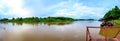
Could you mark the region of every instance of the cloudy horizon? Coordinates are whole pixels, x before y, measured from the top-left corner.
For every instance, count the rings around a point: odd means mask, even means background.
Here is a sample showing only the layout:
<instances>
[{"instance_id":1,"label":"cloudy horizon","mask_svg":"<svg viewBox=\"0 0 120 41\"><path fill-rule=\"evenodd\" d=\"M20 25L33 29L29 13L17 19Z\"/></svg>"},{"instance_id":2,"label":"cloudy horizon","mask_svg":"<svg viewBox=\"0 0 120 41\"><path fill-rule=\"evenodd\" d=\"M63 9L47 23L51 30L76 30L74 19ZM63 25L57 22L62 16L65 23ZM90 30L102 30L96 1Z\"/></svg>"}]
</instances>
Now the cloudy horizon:
<instances>
[{"instance_id":1,"label":"cloudy horizon","mask_svg":"<svg viewBox=\"0 0 120 41\"><path fill-rule=\"evenodd\" d=\"M86 19L90 18L94 19L98 19L104 16L104 14L116 6L120 7L119 0L103 0L105 1L97 0L0 0L0 18L6 18L21 17L34 17L32 16L40 17L44 17L53 16L51 17L60 16L69 17L77 19L81 19L85 18Z\"/></svg>"}]
</instances>

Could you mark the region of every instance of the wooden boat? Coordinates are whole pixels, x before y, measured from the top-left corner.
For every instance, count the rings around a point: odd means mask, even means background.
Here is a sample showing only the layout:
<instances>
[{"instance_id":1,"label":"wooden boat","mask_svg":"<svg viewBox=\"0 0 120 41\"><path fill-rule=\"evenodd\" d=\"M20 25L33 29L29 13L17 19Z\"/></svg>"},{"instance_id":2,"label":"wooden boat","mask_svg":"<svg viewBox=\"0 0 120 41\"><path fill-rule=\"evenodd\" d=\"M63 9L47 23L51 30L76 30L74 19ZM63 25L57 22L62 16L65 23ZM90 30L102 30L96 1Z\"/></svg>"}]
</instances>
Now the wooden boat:
<instances>
[{"instance_id":1,"label":"wooden boat","mask_svg":"<svg viewBox=\"0 0 120 41\"><path fill-rule=\"evenodd\" d=\"M119 36L120 30L120 26L116 26L108 27L95 27L87 26L86 29L86 41L120 41L120 34ZM105 37L103 38L96 38L92 36L90 31L88 30L91 28L99 28L100 30L99 34L103 36Z\"/></svg>"}]
</instances>

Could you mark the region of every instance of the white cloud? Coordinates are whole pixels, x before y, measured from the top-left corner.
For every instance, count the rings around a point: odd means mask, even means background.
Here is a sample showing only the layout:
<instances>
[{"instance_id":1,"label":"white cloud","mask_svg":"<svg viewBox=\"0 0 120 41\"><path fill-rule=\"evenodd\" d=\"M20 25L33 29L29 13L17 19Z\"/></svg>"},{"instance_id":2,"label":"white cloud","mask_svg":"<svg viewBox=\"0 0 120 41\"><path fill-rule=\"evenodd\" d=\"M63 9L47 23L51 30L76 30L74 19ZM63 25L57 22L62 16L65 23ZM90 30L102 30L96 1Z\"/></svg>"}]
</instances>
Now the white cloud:
<instances>
[{"instance_id":1,"label":"white cloud","mask_svg":"<svg viewBox=\"0 0 120 41\"><path fill-rule=\"evenodd\" d=\"M89 16L85 18L91 17L95 17L94 18L98 17L99 18L103 16L105 12L105 9L103 7L99 7L95 6L97 7L92 7L85 5L84 4L73 0L67 1L63 1L57 4L56 4L46 7L39 5L41 6L37 5L40 4L44 5L44 3L35 3L36 1L35 2L31 1L32 3L26 6L29 6L27 7L23 6L25 5L25 0L0 0L0 16L1 14L4 15L12 16L17 17L15 16L19 17L23 17L36 16L34 15L39 16L43 16L41 17L46 16L62 16L69 17L78 18L82 18L86 16ZM49 13L51 14L48 14Z\"/></svg>"},{"instance_id":2,"label":"white cloud","mask_svg":"<svg viewBox=\"0 0 120 41\"><path fill-rule=\"evenodd\" d=\"M2 15L7 15L15 17L28 17L33 15L31 13L33 12L29 9L24 7L24 0L0 0L0 13L4 14ZM4 10L7 10L5 13ZM8 8L3 8L6 7Z\"/></svg>"},{"instance_id":3,"label":"white cloud","mask_svg":"<svg viewBox=\"0 0 120 41\"><path fill-rule=\"evenodd\" d=\"M50 16L64 16L69 17L82 18L85 16L89 16L87 17L85 18L91 17L95 17L93 18L98 17L102 17L105 10L104 8L100 7L91 7L84 5L81 3L75 3L77 2L70 4L72 3L66 2L63 2L59 3L55 5L50 7L51 11L52 10L56 9L55 13L52 15ZM60 8L62 9L57 9Z\"/></svg>"}]
</instances>

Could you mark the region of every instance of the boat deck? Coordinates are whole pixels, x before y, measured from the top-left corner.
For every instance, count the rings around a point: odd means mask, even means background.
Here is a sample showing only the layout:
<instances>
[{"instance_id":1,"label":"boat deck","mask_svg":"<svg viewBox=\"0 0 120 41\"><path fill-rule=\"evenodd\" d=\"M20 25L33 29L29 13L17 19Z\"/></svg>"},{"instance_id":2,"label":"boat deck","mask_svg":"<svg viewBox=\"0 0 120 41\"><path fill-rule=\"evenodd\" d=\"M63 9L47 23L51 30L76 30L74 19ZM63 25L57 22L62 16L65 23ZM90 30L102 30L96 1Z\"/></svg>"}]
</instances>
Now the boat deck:
<instances>
[{"instance_id":1,"label":"boat deck","mask_svg":"<svg viewBox=\"0 0 120 41\"><path fill-rule=\"evenodd\" d=\"M120 31L120 26L110 27L93 27L87 26L86 29L86 41L120 41L120 37L119 33ZM100 30L100 33L104 34L105 38L104 36L104 38L96 38L92 36L90 31L88 30L91 28L100 28L101 32ZM107 36L111 33L111 34L113 34L115 35L111 38L106 37ZM118 30L115 30L114 34L112 31L113 29L117 29ZM118 28L119 28L119 29L118 29ZM109 32L110 32L110 33L109 33Z\"/></svg>"}]
</instances>

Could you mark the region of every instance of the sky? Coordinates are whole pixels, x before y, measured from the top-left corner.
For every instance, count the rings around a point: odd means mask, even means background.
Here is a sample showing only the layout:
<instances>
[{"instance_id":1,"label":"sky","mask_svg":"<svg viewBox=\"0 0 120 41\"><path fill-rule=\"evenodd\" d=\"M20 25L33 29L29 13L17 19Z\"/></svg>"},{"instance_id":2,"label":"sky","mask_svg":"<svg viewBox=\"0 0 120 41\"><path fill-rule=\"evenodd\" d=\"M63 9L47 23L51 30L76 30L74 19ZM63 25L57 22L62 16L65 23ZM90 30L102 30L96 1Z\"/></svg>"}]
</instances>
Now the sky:
<instances>
[{"instance_id":1,"label":"sky","mask_svg":"<svg viewBox=\"0 0 120 41\"><path fill-rule=\"evenodd\" d=\"M120 7L120 3L119 5L120 0L0 0L0 18L11 18L16 17L14 18L21 17L46 17L50 16L55 17L62 17L60 16L65 17L69 17L77 19L84 19L82 18L86 19L90 18L94 19L98 19L103 17L105 14L107 12L116 6Z\"/></svg>"}]
</instances>

